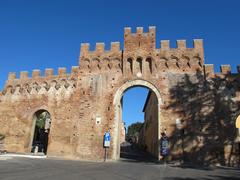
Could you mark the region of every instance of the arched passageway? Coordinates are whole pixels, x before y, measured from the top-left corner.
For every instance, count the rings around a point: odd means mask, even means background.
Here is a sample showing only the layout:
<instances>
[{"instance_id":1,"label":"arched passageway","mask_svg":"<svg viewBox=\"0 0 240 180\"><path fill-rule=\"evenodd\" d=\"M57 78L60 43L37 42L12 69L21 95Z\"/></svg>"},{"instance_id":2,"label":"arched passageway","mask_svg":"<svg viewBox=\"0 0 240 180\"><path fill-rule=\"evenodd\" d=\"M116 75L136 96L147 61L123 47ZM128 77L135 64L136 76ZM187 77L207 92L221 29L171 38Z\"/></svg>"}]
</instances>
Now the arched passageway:
<instances>
[{"instance_id":1,"label":"arched passageway","mask_svg":"<svg viewBox=\"0 0 240 180\"><path fill-rule=\"evenodd\" d=\"M32 140L31 152L36 153L42 152L42 153L46 154L48 145L49 135L51 124L51 116L49 112L45 110L38 110L38 111L34 113L33 120L33 128L34 130Z\"/></svg>"},{"instance_id":2,"label":"arched passageway","mask_svg":"<svg viewBox=\"0 0 240 180\"><path fill-rule=\"evenodd\" d=\"M115 129L114 127L113 144L113 159L119 159L121 150L120 145L122 143L121 132L123 120L122 118L123 104L122 99L125 92L132 88L137 87L143 87L148 89L149 91L148 96L144 105L148 104L149 99L151 96L151 101L154 101L154 107L152 108L147 108L147 110L145 106L143 108L144 114L145 112L143 126L141 129L141 133L139 134L138 145L140 147L147 152L152 154L152 155L158 159L160 158L159 153L159 149L160 131L161 127L160 114L160 106L162 102L160 94L158 90L154 85L147 81L143 80L132 80L134 81L129 81L127 82L119 88L115 95L114 99L115 115L115 123L117 127ZM152 110L154 110L156 114L154 114Z\"/></svg>"}]
</instances>

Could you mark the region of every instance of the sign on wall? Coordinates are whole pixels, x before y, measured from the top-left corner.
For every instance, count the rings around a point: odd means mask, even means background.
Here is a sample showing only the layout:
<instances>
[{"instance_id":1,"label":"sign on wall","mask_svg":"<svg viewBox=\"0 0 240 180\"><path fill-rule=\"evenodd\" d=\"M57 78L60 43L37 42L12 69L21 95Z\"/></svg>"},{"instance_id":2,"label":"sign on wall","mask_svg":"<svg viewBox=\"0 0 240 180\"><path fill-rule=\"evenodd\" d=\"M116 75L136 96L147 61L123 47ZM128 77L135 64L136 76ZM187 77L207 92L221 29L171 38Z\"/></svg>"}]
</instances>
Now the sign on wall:
<instances>
[{"instance_id":1,"label":"sign on wall","mask_svg":"<svg viewBox=\"0 0 240 180\"><path fill-rule=\"evenodd\" d=\"M106 132L104 135L104 147L110 147L110 141L111 139L110 132Z\"/></svg>"},{"instance_id":2,"label":"sign on wall","mask_svg":"<svg viewBox=\"0 0 240 180\"><path fill-rule=\"evenodd\" d=\"M101 124L101 117L96 117L96 124Z\"/></svg>"}]
</instances>

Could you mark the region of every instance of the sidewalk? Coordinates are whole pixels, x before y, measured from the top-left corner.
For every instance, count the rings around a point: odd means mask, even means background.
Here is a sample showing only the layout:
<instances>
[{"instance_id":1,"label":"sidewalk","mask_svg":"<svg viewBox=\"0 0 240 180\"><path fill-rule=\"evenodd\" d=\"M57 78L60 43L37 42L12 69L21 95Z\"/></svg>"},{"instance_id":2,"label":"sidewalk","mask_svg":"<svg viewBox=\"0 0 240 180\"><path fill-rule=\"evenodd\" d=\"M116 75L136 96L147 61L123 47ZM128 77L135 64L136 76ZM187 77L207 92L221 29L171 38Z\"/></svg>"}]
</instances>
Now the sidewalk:
<instances>
[{"instance_id":1,"label":"sidewalk","mask_svg":"<svg viewBox=\"0 0 240 180\"><path fill-rule=\"evenodd\" d=\"M23 157L37 159L43 159L47 157L44 153L36 153L38 154L30 153L23 153L25 154L21 153L0 153L0 158L15 157Z\"/></svg>"}]
</instances>

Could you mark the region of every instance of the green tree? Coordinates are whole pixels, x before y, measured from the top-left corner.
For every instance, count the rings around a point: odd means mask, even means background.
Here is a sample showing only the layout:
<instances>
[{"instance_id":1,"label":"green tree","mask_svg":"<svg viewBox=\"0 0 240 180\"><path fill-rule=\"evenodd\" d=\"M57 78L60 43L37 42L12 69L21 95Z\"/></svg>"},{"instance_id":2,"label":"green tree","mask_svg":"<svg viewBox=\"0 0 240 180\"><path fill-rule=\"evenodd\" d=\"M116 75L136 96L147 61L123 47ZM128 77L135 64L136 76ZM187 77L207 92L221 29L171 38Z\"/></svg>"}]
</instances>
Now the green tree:
<instances>
[{"instance_id":1,"label":"green tree","mask_svg":"<svg viewBox=\"0 0 240 180\"><path fill-rule=\"evenodd\" d=\"M38 117L37 115L36 125L39 129L43 129L45 127L46 113L47 112L45 112L41 113Z\"/></svg>"},{"instance_id":2,"label":"green tree","mask_svg":"<svg viewBox=\"0 0 240 180\"><path fill-rule=\"evenodd\" d=\"M138 122L131 124L129 127L128 125L127 136L127 140L131 138L137 138L140 132L142 127L143 127L143 123L139 122Z\"/></svg>"}]
</instances>

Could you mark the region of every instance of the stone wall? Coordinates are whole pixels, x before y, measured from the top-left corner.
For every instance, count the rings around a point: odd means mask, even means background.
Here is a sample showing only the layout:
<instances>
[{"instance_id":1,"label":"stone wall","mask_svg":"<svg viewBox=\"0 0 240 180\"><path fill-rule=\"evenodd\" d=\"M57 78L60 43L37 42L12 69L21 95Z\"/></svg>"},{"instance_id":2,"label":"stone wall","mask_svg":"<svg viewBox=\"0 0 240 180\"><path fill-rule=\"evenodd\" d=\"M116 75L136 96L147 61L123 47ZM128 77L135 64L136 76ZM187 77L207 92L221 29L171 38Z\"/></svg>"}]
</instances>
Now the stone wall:
<instances>
[{"instance_id":1,"label":"stone wall","mask_svg":"<svg viewBox=\"0 0 240 180\"><path fill-rule=\"evenodd\" d=\"M150 90L146 100L143 111L144 113L144 123L142 128L142 132L141 138L144 138L140 140L142 145L146 151L150 153L154 156L158 158L159 156L159 143L158 126L158 100L156 95L151 91Z\"/></svg>"},{"instance_id":2,"label":"stone wall","mask_svg":"<svg viewBox=\"0 0 240 180\"><path fill-rule=\"evenodd\" d=\"M121 124L121 130L120 134L121 132L120 137L120 144L126 141L126 133L125 124L123 121Z\"/></svg>"},{"instance_id":3,"label":"stone wall","mask_svg":"<svg viewBox=\"0 0 240 180\"><path fill-rule=\"evenodd\" d=\"M58 73L54 74L52 69L47 69L42 77L39 70L34 70L31 77L25 72L21 72L18 78L15 73L10 73L4 88L0 95L0 134L5 135L4 148L11 152L21 152L26 153L30 152L33 130L33 116L35 112L41 109L47 110L50 114L52 119L52 124L49 137L48 156L56 156L74 159L81 159L102 160L104 155L103 144L103 134L109 129L112 137L111 147L108 155L112 159L119 159L120 144L121 120L120 101L125 89L134 86L141 85L149 88L158 94L158 134L166 129L171 143L171 159L187 158L185 160L198 158L199 162L217 162L233 164L236 160L236 153L234 141L235 136L234 119L239 113L240 92L239 83L239 74L232 74L229 66L221 66L221 74L214 74L212 65L204 65L203 40L194 40L194 48L188 48L184 40L177 40L177 48L170 48L169 41L161 41L161 47L157 50L155 39L155 27L150 27L148 32L143 32L143 28L137 28L136 33L131 32L131 28L125 28L124 35L124 47L122 51L118 42L112 42L110 50L105 50L103 43L97 43L94 51L90 51L89 44L85 43L81 45L81 51L79 59L79 66L74 66L68 75L65 68L59 68ZM185 132L180 135L176 125L176 118L181 119ZM208 149L207 154L200 153Z\"/></svg>"}]
</instances>

